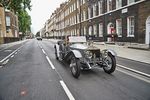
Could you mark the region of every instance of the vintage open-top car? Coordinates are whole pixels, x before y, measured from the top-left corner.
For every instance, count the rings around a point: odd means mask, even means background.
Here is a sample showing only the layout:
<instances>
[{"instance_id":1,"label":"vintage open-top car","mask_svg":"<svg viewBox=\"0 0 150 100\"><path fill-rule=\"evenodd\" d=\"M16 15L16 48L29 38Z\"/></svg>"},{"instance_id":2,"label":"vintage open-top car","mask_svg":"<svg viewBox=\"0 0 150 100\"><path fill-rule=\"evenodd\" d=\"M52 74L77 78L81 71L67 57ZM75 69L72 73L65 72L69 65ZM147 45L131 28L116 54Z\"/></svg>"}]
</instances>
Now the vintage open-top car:
<instances>
[{"instance_id":1,"label":"vintage open-top car","mask_svg":"<svg viewBox=\"0 0 150 100\"><path fill-rule=\"evenodd\" d=\"M65 62L69 63L69 66L71 70L72 75L76 78L78 78L80 75L80 71L83 70L87 70L95 68L103 68L106 73L110 74L115 71L116 65L116 58L115 60L116 53L112 50L106 49L101 51L101 50L93 45L94 44L86 41L86 37L82 36L70 36L69 39L65 39L64 41L58 41L56 45L54 46L55 50L55 55L57 60L65 61Z\"/></svg>"}]
</instances>

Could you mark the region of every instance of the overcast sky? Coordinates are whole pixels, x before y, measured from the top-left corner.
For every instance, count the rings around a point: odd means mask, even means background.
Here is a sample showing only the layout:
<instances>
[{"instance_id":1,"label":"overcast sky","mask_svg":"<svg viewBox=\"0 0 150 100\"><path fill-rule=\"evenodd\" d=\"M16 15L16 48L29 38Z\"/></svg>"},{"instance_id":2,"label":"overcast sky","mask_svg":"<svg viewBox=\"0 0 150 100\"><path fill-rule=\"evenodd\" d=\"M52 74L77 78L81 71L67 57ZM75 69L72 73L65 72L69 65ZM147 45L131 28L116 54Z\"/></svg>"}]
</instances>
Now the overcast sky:
<instances>
[{"instance_id":1,"label":"overcast sky","mask_svg":"<svg viewBox=\"0 0 150 100\"><path fill-rule=\"evenodd\" d=\"M32 31L35 35L37 31L39 31L43 26L44 28L44 24L46 21L47 20L51 17L50 16L54 11L61 3L67 1L65 0L31 0L32 8L32 10L28 13L31 15L32 21L32 27L31 25Z\"/></svg>"}]
</instances>

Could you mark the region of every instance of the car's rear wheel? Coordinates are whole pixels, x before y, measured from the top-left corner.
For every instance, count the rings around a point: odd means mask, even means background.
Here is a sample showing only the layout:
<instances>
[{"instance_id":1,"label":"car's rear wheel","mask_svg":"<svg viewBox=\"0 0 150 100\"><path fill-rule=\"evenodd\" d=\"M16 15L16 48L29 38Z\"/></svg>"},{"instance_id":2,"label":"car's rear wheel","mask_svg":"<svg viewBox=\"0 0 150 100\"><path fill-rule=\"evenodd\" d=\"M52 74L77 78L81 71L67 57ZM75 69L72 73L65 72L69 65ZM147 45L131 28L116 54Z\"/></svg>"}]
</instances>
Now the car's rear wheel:
<instances>
[{"instance_id":1,"label":"car's rear wheel","mask_svg":"<svg viewBox=\"0 0 150 100\"><path fill-rule=\"evenodd\" d=\"M73 77L78 78L80 75L80 71L81 71L80 67L80 63L79 59L77 59L73 54L71 58L70 65L69 64L71 71L71 72L73 76Z\"/></svg>"},{"instance_id":2,"label":"car's rear wheel","mask_svg":"<svg viewBox=\"0 0 150 100\"><path fill-rule=\"evenodd\" d=\"M116 60L114 56L110 53L108 53L108 55L104 60L104 62L105 66L103 68L106 73L110 74L114 72L116 68Z\"/></svg>"}]
</instances>

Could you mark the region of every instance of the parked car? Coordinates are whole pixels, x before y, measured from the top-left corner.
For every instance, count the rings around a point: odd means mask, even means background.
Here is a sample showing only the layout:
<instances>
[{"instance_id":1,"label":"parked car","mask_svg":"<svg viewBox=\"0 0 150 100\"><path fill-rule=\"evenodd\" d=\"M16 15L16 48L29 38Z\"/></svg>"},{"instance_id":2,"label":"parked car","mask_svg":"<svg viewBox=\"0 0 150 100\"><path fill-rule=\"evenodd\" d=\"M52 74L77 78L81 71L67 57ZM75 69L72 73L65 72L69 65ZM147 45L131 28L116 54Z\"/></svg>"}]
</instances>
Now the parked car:
<instances>
[{"instance_id":1,"label":"parked car","mask_svg":"<svg viewBox=\"0 0 150 100\"><path fill-rule=\"evenodd\" d=\"M67 38L66 41L58 41L56 45L54 46L55 50L55 55L57 60L64 61L66 61L68 63L71 70L72 75L76 78L78 78L80 75L80 71L83 70L87 70L97 68L97 69L102 68L103 68L106 73L110 74L114 72L116 68L116 57L115 59L116 54L113 50L105 49L107 50L102 50L102 51L98 48L93 45L93 43L87 43L86 38L87 37L79 36L70 36L68 40Z\"/></svg>"},{"instance_id":2,"label":"parked car","mask_svg":"<svg viewBox=\"0 0 150 100\"><path fill-rule=\"evenodd\" d=\"M37 37L37 40L41 40L42 42L42 37Z\"/></svg>"}]
</instances>

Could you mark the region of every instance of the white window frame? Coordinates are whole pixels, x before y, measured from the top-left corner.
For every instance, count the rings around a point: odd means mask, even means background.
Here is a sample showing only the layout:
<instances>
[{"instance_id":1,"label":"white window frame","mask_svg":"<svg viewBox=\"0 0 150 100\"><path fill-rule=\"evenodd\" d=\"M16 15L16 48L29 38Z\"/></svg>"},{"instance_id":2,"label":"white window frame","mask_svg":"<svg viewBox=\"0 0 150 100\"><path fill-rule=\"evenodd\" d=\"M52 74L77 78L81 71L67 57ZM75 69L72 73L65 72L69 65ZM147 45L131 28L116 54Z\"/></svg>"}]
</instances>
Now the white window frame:
<instances>
[{"instance_id":1,"label":"white window frame","mask_svg":"<svg viewBox=\"0 0 150 100\"><path fill-rule=\"evenodd\" d=\"M135 28L134 30L135 26L135 17L133 16L129 16L127 19L127 37L134 37L134 36ZM131 18L134 18L134 21L132 22L131 23ZM132 26L132 24L133 24L133 25ZM132 29L133 29L133 30L132 31ZM131 33L132 32L134 33Z\"/></svg>"},{"instance_id":2,"label":"white window frame","mask_svg":"<svg viewBox=\"0 0 150 100\"><path fill-rule=\"evenodd\" d=\"M93 36L94 34L96 38L97 36L97 24L93 25L94 30L93 34L94 32Z\"/></svg>"},{"instance_id":3,"label":"white window frame","mask_svg":"<svg viewBox=\"0 0 150 100\"><path fill-rule=\"evenodd\" d=\"M86 27L84 27L84 36L86 36Z\"/></svg>"},{"instance_id":4,"label":"white window frame","mask_svg":"<svg viewBox=\"0 0 150 100\"><path fill-rule=\"evenodd\" d=\"M96 9L97 5L96 2L93 6L93 17L96 16Z\"/></svg>"},{"instance_id":5,"label":"white window frame","mask_svg":"<svg viewBox=\"0 0 150 100\"><path fill-rule=\"evenodd\" d=\"M116 0L116 9L120 8L121 6L122 8L122 0Z\"/></svg>"},{"instance_id":6,"label":"white window frame","mask_svg":"<svg viewBox=\"0 0 150 100\"><path fill-rule=\"evenodd\" d=\"M99 37L103 37L103 23L99 23Z\"/></svg>"},{"instance_id":7,"label":"white window frame","mask_svg":"<svg viewBox=\"0 0 150 100\"><path fill-rule=\"evenodd\" d=\"M117 19L116 22L116 32L118 36L118 37L122 37L122 23L122 19ZM120 21L121 23L119 23ZM120 24L120 25L119 26L119 24Z\"/></svg>"},{"instance_id":8,"label":"white window frame","mask_svg":"<svg viewBox=\"0 0 150 100\"><path fill-rule=\"evenodd\" d=\"M91 9L92 8L88 7L88 17L90 20L91 16Z\"/></svg>"},{"instance_id":9,"label":"white window frame","mask_svg":"<svg viewBox=\"0 0 150 100\"><path fill-rule=\"evenodd\" d=\"M83 4L87 1L83 0Z\"/></svg>"},{"instance_id":10,"label":"white window frame","mask_svg":"<svg viewBox=\"0 0 150 100\"><path fill-rule=\"evenodd\" d=\"M112 0L107 0L107 12L112 11L114 9L110 9L109 1L111 1L112 4Z\"/></svg>"},{"instance_id":11,"label":"white window frame","mask_svg":"<svg viewBox=\"0 0 150 100\"><path fill-rule=\"evenodd\" d=\"M83 10L83 21L87 20L86 19L86 12L87 11Z\"/></svg>"},{"instance_id":12,"label":"white window frame","mask_svg":"<svg viewBox=\"0 0 150 100\"><path fill-rule=\"evenodd\" d=\"M131 4L135 3L135 0L129 0L127 1L129 6L130 3Z\"/></svg>"},{"instance_id":13,"label":"white window frame","mask_svg":"<svg viewBox=\"0 0 150 100\"><path fill-rule=\"evenodd\" d=\"M6 26L11 26L11 21L10 16L6 16Z\"/></svg>"},{"instance_id":14,"label":"white window frame","mask_svg":"<svg viewBox=\"0 0 150 100\"><path fill-rule=\"evenodd\" d=\"M101 15L103 10L103 6L102 5L103 1L102 0L98 2L99 15Z\"/></svg>"},{"instance_id":15,"label":"white window frame","mask_svg":"<svg viewBox=\"0 0 150 100\"><path fill-rule=\"evenodd\" d=\"M77 0L77 7L78 9L80 5L79 4L79 0Z\"/></svg>"},{"instance_id":16,"label":"white window frame","mask_svg":"<svg viewBox=\"0 0 150 100\"><path fill-rule=\"evenodd\" d=\"M92 33L92 26L89 26L89 34L91 37Z\"/></svg>"},{"instance_id":17,"label":"white window frame","mask_svg":"<svg viewBox=\"0 0 150 100\"><path fill-rule=\"evenodd\" d=\"M0 26L2 23L2 19L0 15Z\"/></svg>"}]
</instances>

